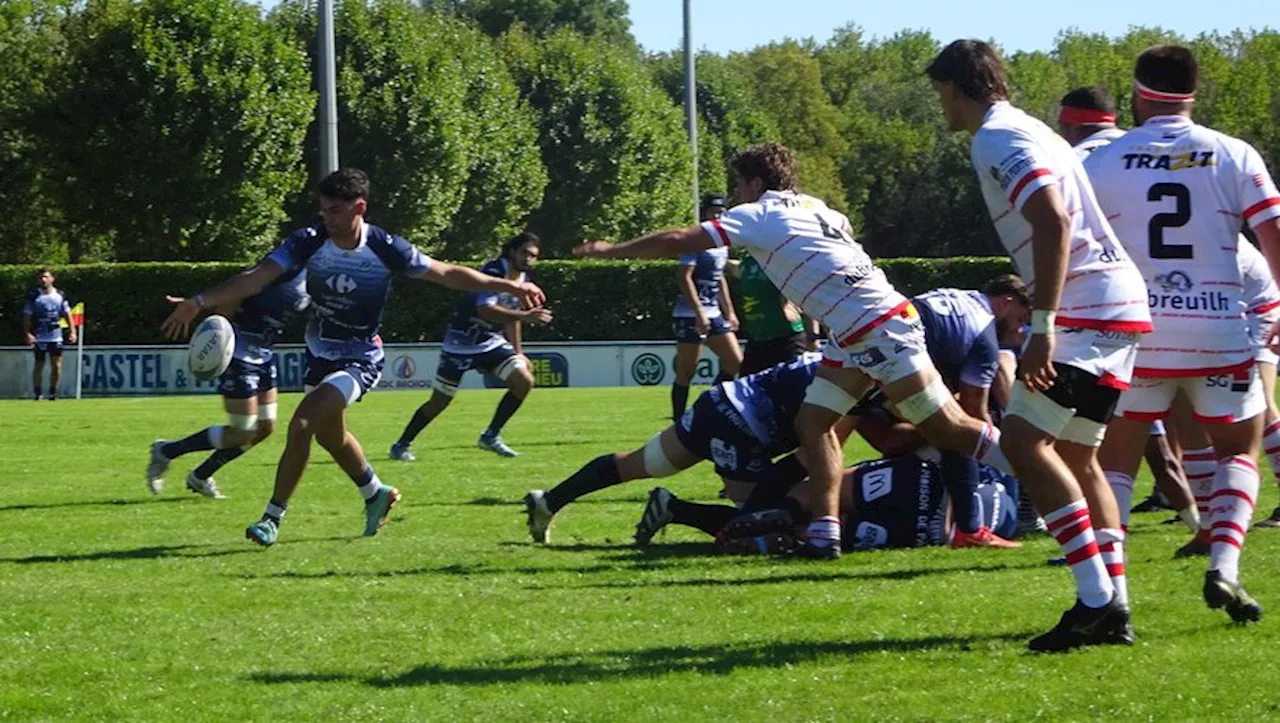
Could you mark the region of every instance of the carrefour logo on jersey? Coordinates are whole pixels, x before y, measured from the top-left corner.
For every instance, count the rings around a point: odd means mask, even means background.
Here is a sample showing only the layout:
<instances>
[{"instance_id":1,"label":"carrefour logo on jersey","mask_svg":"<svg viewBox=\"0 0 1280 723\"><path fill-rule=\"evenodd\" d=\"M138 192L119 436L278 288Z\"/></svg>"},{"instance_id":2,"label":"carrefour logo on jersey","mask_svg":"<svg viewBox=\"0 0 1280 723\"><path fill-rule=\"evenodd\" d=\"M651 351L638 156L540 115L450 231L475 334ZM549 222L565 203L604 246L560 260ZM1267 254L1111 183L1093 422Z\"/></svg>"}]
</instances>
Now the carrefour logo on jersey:
<instances>
[{"instance_id":1,"label":"carrefour logo on jersey","mask_svg":"<svg viewBox=\"0 0 1280 723\"><path fill-rule=\"evenodd\" d=\"M1155 278L1155 285L1159 287L1159 294L1155 288L1149 288L1149 306L1153 309L1189 310L1198 311L1226 311L1232 308L1231 301L1225 293L1218 291L1203 291L1192 293L1195 283L1186 272L1176 270Z\"/></svg>"},{"instance_id":2,"label":"carrefour logo on jersey","mask_svg":"<svg viewBox=\"0 0 1280 723\"><path fill-rule=\"evenodd\" d=\"M350 276L346 274L337 274L328 277L325 282L329 289L344 295L354 291L357 285L355 280Z\"/></svg>"}]
</instances>

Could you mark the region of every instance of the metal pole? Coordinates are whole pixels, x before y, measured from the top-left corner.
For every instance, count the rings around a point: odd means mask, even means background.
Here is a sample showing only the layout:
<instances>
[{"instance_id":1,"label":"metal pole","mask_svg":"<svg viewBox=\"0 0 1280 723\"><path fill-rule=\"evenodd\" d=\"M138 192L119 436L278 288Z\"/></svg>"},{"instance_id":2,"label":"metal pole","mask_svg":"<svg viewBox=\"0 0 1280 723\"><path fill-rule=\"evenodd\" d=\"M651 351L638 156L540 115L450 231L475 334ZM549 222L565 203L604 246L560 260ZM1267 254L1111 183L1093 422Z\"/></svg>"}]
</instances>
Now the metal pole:
<instances>
[{"instance_id":1,"label":"metal pole","mask_svg":"<svg viewBox=\"0 0 1280 723\"><path fill-rule=\"evenodd\" d=\"M695 77L695 62L693 40L692 0L684 0L683 5L684 39L684 70L686 119L691 153L693 160L693 181L692 185L694 206L694 219L699 221L700 205L698 174L697 104Z\"/></svg>"},{"instance_id":2,"label":"metal pole","mask_svg":"<svg viewBox=\"0 0 1280 723\"><path fill-rule=\"evenodd\" d=\"M321 175L327 175L339 168L337 125L336 81L333 0L318 0L318 74L320 139L320 155Z\"/></svg>"}]
</instances>

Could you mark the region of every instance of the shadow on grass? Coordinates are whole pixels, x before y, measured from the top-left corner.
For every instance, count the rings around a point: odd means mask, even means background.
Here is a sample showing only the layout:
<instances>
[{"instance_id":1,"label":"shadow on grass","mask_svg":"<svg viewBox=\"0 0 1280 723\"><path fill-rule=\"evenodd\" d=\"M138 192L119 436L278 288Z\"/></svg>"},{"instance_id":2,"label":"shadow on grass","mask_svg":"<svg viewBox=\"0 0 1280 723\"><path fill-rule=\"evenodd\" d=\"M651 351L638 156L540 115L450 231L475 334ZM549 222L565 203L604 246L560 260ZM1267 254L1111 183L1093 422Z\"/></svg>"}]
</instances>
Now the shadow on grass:
<instances>
[{"instance_id":1,"label":"shadow on grass","mask_svg":"<svg viewBox=\"0 0 1280 723\"><path fill-rule=\"evenodd\" d=\"M94 552L41 555L13 558L0 558L0 563L25 564L42 564L118 560L139 560L169 558L209 558L260 552L260 548L246 541L243 546L232 549L207 549L213 546L209 544L198 544L155 546L116 550L103 550ZM351 540L357 538L336 537L307 538L284 541L276 545L292 545L310 542ZM192 550L203 550L203 552L186 552Z\"/></svg>"},{"instance_id":2,"label":"shadow on grass","mask_svg":"<svg viewBox=\"0 0 1280 723\"><path fill-rule=\"evenodd\" d=\"M107 507L115 507L172 503L197 502L197 497L146 497L140 498L97 500L84 500L46 503L23 503L5 506L0 506L0 512L28 510L102 506Z\"/></svg>"},{"instance_id":3,"label":"shadow on grass","mask_svg":"<svg viewBox=\"0 0 1280 723\"><path fill-rule=\"evenodd\" d=\"M810 663L826 657L841 656L848 658L882 653L903 654L945 649L967 651L990 642L1021 642L1033 633L1006 633L986 635L940 635L917 638L888 638L848 641L803 641L694 646L676 646L566 654L512 657L483 661L471 666L420 665L395 676L366 678L340 673L256 673L249 676L250 681L267 684L358 682L377 688L395 688L431 685L485 686L517 683L564 684L592 683L621 677L640 678L691 672L713 675L728 675L743 669L780 668Z\"/></svg>"}]
</instances>

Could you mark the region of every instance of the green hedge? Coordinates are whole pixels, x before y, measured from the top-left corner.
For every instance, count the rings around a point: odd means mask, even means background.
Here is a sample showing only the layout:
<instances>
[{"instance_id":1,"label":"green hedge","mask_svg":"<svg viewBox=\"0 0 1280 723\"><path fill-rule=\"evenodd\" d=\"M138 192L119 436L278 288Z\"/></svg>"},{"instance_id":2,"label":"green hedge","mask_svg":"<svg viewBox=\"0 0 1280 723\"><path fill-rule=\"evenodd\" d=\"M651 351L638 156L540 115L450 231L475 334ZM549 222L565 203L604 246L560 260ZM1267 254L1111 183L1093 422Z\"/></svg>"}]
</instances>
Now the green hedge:
<instances>
[{"instance_id":1,"label":"green hedge","mask_svg":"<svg viewBox=\"0 0 1280 723\"><path fill-rule=\"evenodd\" d=\"M526 340L663 340L670 336L670 307L675 294L675 267L672 261L553 261L539 263L533 278L546 290L557 319L550 327L528 327L525 332ZM55 269L57 284L73 302L86 303L87 341L93 344L157 343L163 341L158 326L167 313L166 294L188 295L210 286L242 268L232 263L120 263L71 266ZM458 294L433 285L409 280L397 280L386 315L382 335L387 342L439 341ZM991 276L1011 270L1006 258L965 257L950 259L886 259L878 262L901 292L912 294L942 286L978 288ZM26 293L35 286L35 266L0 266L0 315L10 332L0 345L21 343L21 305Z\"/></svg>"}]
</instances>

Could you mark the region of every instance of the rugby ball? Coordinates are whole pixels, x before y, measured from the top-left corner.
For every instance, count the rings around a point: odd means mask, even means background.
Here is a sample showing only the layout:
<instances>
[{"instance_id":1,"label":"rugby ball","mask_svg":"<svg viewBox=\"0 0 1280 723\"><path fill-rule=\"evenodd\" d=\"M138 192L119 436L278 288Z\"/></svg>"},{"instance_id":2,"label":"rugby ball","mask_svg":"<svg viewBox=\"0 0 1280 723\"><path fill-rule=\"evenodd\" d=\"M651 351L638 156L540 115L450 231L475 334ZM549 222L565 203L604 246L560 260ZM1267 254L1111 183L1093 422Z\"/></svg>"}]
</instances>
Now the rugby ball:
<instances>
[{"instance_id":1,"label":"rugby ball","mask_svg":"<svg viewBox=\"0 0 1280 723\"><path fill-rule=\"evenodd\" d=\"M211 315L200 323L191 337L188 352L188 365L193 376L202 381L208 381L216 378L226 371L231 361L235 346L234 330L231 324L225 317L218 315Z\"/></svg>"}]
</instances>

